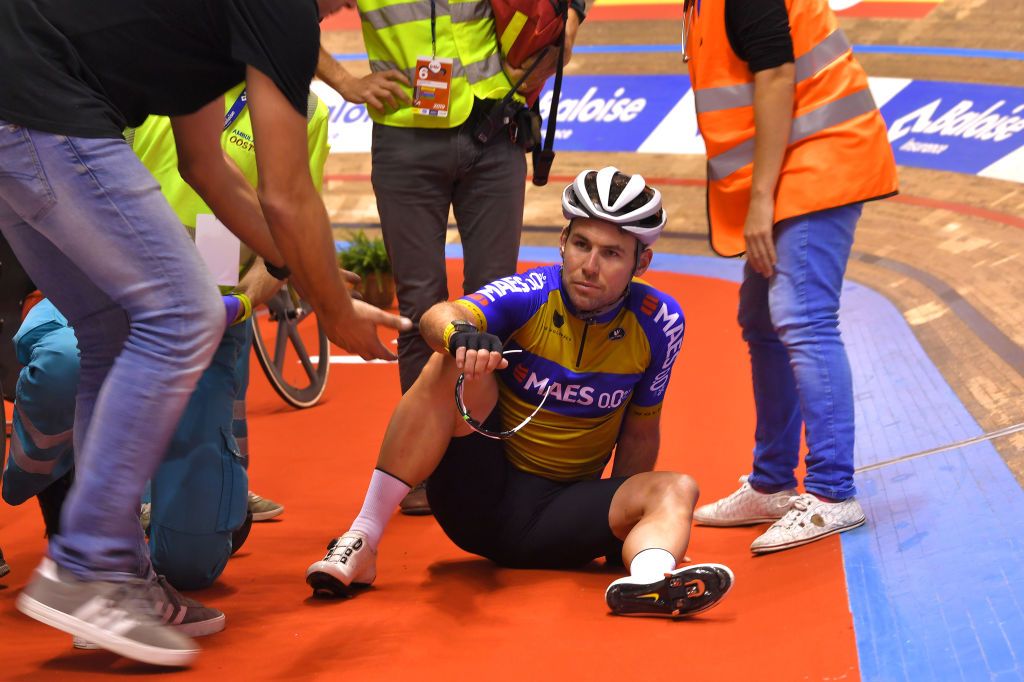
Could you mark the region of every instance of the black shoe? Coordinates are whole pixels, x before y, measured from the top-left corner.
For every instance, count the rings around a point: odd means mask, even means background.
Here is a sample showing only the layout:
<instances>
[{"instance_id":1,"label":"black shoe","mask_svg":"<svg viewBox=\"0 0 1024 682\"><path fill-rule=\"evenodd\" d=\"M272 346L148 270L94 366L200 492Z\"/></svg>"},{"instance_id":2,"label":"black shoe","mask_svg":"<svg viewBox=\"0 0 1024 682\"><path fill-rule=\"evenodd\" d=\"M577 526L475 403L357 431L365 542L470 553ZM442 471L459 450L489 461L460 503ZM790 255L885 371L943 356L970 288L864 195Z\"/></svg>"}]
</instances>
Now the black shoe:
<instances>
[{"instance_id":1,"label":"black shoe","mask_svg":"<svg viewBox=\"0 0 1024 682\"><path fill-rule=\"evenodd\" d=\"M639 582L631 576L621 578L611 583L606 592L606 601L613 614L620 615L653 615L671 617L685 617L704 611L716 605L732 587L734 578L732 571L723 564L698 564L674 570L662 579L652 582Z\"/></svg>"},{"instance_id":2,"label":"black shoe","mask_svg":"<svg viewBox=\"0 0 1024 682\"><path fill-rule=\"evenodd\" d=\"M63 505L69 490L74 480L74 469L72 468L64 476L54 481L37 495L44 522L46 537L52 537L60 533L60 517Z\"/></svg>"},{"instance_id":3,"label":"black shoe","mask_svg":"<svg viewBox=\"0 0 1024 682\"><path fill-rule=\"evenodd\" d=\"M238 552L245 542L251 530L253 522L253 512L247 511L246 516L241 526L232 532L232 545L231 556Z\"/></svg>"}]
</instances>

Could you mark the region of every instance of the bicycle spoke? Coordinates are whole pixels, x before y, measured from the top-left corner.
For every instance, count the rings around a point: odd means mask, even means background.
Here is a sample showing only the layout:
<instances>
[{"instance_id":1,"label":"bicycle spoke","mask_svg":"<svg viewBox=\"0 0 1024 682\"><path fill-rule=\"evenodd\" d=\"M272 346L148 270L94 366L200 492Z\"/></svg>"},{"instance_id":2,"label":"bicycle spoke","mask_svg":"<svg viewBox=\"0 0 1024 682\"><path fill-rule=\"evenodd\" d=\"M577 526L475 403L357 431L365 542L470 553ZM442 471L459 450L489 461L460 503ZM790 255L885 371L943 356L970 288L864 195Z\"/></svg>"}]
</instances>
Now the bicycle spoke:
<instances>
[{"instance_id":1,"label":"bicycle spoke","mask_svg":"<svg viewBox=\"0 0 1024 682\"><path fill-rule=\"evenodd\" d=\"M317 373L311 362L307 351L297 328L289 326L288 335L296 351L311 384L316 382Z\"/></svg>"},{"instance_id":2,"label":"bicycle spoke","mask_svg":"<svg viewBox=\"0 0 1024 682\"><path fill-rule=\"evenodd\" d=\"M283 372L285 355L287 348L287 340L290 333L290 326L286 318L282 318L278 323L274 349L274 365L277 370L279 375Z\"/></svg>"}]
</instances>

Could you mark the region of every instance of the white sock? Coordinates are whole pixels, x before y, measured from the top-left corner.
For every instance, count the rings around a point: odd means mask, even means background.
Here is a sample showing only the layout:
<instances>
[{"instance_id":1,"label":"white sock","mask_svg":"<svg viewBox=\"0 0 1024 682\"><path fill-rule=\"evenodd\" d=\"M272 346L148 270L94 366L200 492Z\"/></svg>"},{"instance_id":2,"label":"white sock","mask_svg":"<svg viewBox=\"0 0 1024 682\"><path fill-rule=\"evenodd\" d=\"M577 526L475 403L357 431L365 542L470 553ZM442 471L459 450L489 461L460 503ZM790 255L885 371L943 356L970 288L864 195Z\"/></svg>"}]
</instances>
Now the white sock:
<instances>
[{"instance_id":1,"label":"white sock","mask_svg":"<svg viewBox=\"0 0 1024 682\"><path fill-rule=\"evenodd\" d=\"M382 534L395 509L401 501L411 490L410 486L395 477L376 468L373 473L359 514L352 524L351 529L362 532L367 536L367 542L372 551L376 552Z\"/></svg>"},{"instance_id":2,"label":"white sock","mask_svg":"<svg viewBox=\"0 0 1024 682\"><path fill-rule=\"evenodd\" d=\"M665 574L675 570L677 562L675 558L669 551L659 548L648 548L636 554L630 564L630 576L648 582L654 582L663 578Z\"/></svg>"}]
</instances>

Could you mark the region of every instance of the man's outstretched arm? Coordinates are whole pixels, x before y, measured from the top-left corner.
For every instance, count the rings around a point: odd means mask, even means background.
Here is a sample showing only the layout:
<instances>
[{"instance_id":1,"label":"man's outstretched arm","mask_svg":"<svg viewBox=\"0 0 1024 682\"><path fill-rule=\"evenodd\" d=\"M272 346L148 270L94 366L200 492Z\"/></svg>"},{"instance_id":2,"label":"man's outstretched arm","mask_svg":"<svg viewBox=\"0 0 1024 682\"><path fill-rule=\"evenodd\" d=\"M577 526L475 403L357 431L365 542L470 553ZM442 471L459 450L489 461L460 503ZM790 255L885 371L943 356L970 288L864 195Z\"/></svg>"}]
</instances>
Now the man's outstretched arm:
<instances>
[{"instance_id":1,"label":"man's outstretched arm","mask_svg":"<svg viewBox=\"0 0 1024 682\"><path fill-rule=\"evenodd\" d=\"M376 327L382 325L398 329L409 329L410 321L351 299L336 262L334 243L326 210L310 176L307 148L306 119L289 102L271 79L250 65L247 69L248 103L257 145L256 153L259 178L258 199L274 240L292 274L292 279L316 310L332 341L363 358L394 359L395 355L378 339Z\"/></svg>"}]
</instances>

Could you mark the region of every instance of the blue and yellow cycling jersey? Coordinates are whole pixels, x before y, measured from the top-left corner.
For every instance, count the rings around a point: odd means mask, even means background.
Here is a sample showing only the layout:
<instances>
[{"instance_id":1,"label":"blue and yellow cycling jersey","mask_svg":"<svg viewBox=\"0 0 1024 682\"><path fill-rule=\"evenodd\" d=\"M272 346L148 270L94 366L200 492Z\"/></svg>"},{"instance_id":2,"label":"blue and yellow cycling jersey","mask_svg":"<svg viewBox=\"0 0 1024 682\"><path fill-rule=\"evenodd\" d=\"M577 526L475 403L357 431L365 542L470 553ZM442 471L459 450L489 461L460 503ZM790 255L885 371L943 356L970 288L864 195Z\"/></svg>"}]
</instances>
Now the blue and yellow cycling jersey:
<instances>
[{"instance_id":1,"label":"blue and yellow cycling jersey","mask_svg":"<svg viewBox=\"0 0 1024 682\"><path fill-rule=\"evenodd\" d=\"M524 352L507 355L510 365L499 373L499 404L503 428L508 429L524 420L535 408L550 385L551 389L547 402L531 423L504 444L507 458L521 470L555 480L576 480L598 477L612 454L626 410L640 417L658 416L670 375L683 338L685 322L681 308L673 298L634 278L625 299L613 309L586 321L577 315L561 284L561 265L539 267L495 282L456 301L470 311L478 327L501 338L506 350L520 349Z\"/></svg>"}]
</instances>

